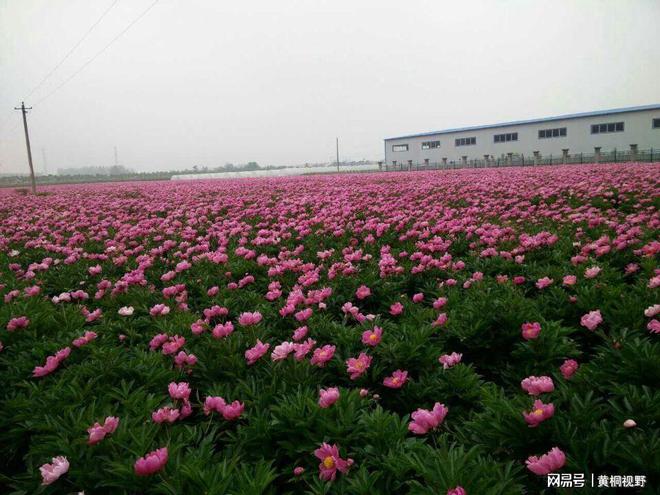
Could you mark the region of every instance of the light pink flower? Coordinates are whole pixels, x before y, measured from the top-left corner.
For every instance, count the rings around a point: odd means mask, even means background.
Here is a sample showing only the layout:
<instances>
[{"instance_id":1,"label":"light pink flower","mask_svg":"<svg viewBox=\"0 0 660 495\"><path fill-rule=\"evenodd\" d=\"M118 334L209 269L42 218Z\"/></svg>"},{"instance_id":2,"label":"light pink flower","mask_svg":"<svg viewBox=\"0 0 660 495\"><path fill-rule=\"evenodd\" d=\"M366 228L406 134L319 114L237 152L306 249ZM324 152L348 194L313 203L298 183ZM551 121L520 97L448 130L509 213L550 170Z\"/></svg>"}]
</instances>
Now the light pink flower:
<instances>
[{"instance_id":1,"label":"light pink flower","mask_svg":"<svg viewBox=\"0 0 660 495\"><path fill-rule=\"evenodd\" d=\"M249 366L251 366L265 354L266 354L270 347L270 343L263 343L259 340L257 340L256 344L251 348L245 351L245 358Z\"/></svg>"},{"instance_id":2,"label":"light pink flower","mask_svg":"<svg viewBox=\"0 0 660 495\"><path fill-rule=\"evenodd\" d=\"M364 285L361 285L356 291L356 295L357 299L362 300L370 296L371 292L370 288Z\"/></svg>"},{"instance_id":3,"label":"light pink flower","mask_svg":"<svg viewBox=\"0 0 660 495\"><path fill-rule=\"evenodd\" d=\"M134 469L137 476L146 476L154 474L162 469L168 463L168 451L167 447L164 447L151 452L143 457L139 458L134 465Z\"/></svg>"},{"instance_id":4,"label":"light pink flower","mask_svg":"<svg viewBox=\"0 0 660 495\"><path fill-rule=\"evenodd\" d=\"M450 489L448 490L447 495L467 495L467 494L466 490L463 487L459 486L454 487L456 488Z\"/></svg>"},{"instance_id":5,"label":"light pink flower","mask_svg":"<svg viewBox=\"0 0 660 495\"><path fill-rule=\"evenodd\" d=\"M204 414L208 416L212 412L214 411L222 414L226 405L224 398L217 396L209 396L206 397L203 409L204 410Z\"/></svg>"},{"instance_id":6,"label":"light pink flower","mask_svg":"<svg viewBox=\"0 0 660 495\"><path fill-rule=\"evenodd\" d=\"M118 310L118 314L121 316L125 316L125 317L133 315L135 309L131 306L123 306Z\"/></svg>"},{"instance_id":7,"label":"light pink flower","mask_svg":"<svg viewBox=\"0 0 660 495\"><path fill-rule=\"evenodd\" d=\"M11 332L16 330L25 328L29 325L30 321L26 316L21 316L16 318L12 318L8 323L6 327L7 331Z\"/></svg>"},{"instance_id":8,"label":"light pink flower","mask_svg":"<svg viewBox=\"0 0 660 495\"><path fill-rule=\"evenodd\" d=\"M526 391L530 395L539 395L542 393L548 393L554 391L554 384L551 377L545 376L537 377L535 376L530 376L521 381L521 385L522 389Z\"/></svg>"},{"instance_id":9,"label":"light pink flower","mask_svg":"<svg viewBox=\"0 0 660 495\"><path fill-rule=\"evenodd\" d=\"M170 309L167 305L163 304L155 304L150 310L150 315L153 316L163 316L169 314L170 310Z\"/></svg>"},{"instance_id":10,"label":"light pink flower","mask_svg":"<svg viewBox=\"0 0 660 495\"><path fill-rule=\"evenodd\" d=\"M407 382L408 371L396 370L390 377L386 377L383 382L383 385L389 388L395 389L399 389Z\"/></svg>"},{"instance_id":11,"label":"light pink flower","mask_svg":"<svg viewBox=\"0 0 660 495\"><path fill-rule=\"evenodd\" d=\"M218 324L213 328L212 333L213 338L218 339L225 338L233 333L234 329L234 326L231 321L229 321L223 324Z\"/></svg>"},{"instance_id":12,"label":"light pink flower","mask_svg":"<svg viewBox=\"0 0 660 495\"><path fill-rule=\"evenodd\" d=\"M321 389L319 392L319 399L318 403L321 408L328 408L333 404L339 399L340 395L339 389L336 387L332 387L327 389Z\"/></svg>"},{"instance_id":13,"label":"light pink flower","mask_svg":"<svg viewBox=\"0 0 660 495\"><path fill-rule=\"evenodd\" d=\"M222 411L223 419L230 421L238 419L244 411L244 404L236 400L230 404L226 404Z\"/></svg>"},{"instance_id":14,"label":"light pink flower","mask_svg":"<svg viewBox=\"0 0 660 495\"><path fill-rule=\"evenodd\" d=\"M645 309L644 314L646 317L651 318L655 317L656 315L660 314L660 304L655 304Z\"/></svg>"},{"instance_id":15,"label":"light pink flower","mask_svg":"<svg viewBox=\"0 0 660 495\"><path fill-rule=\"evenodd\" d=\"M554 406L552 403L546 404L539 400L535 400L534 402L532 411L522 413L524 417L526 423L531 427L536 427L542 422L550 418L554 415Z\"/></svg>"},{"instance_id":16,"label":"light pink flower","mask_svg":"<svg viewBox=\"0 0 660 495\"><path fill-rule=\"evenodd\" d=\"M655 334L659 334L660 332L660 321L654 318L655 319L652 319L648 322L647 327L648 331Z\"/></svg>"},{"instance_id":17,"label":"light pink flower","mask_svg":"<svg viewBox=\"0 0 660 495\"><path fill-rule=\"evenodd\" d=\"M276 346L271 354L271 361L278 361L286 359L289 355L291 353L295 351L295 346L293 342L286 341Z\"/></svg>"},{"instance_id":18,"label":"light pink flower","mask_svg":"<svg viewBox=\"0 0 660 495\"><path fill-rule=\"evenodd\" d=\"M359 378L363 373L365 373L370 366L372 359L372 357L364 353L360 353L358 358L350 358L346 361L347 369L351 380L355 380Z\"/></svg>"},{"instance_id":19,"label":"light pink flower","mask_svg":"<svg viewBox=\"0 0 660 495\"><path fill-rule=\"evenodd\" d=\"M412 296L412 301L415 303L419 303L423 301L424 299L424 294L422 293L417 293Z\"/></svg>"},{"instance_id":20,"label":"light pink flower","mask_svg":"<svg viewBox=\"0 0 660 495\"><path fill-rule=\"evenodd\" d=\"M179 383L171 382L168 387L168 391L171 398L175 400L187 400L190 396L191 390L187 382L181 382Z\"/></svg>"},{"instance_id":21,"label":"light pink flower","mask_svg":"<svg viewBox=\"0 0 660 495\"><path fill-rule=\"evenodd\" d=\"M571 286L575 285L577 281L577 277L574 275L567 275L563 277L563 285L567 286Z\"/></svg>"},{"instance_id":22,"label":"light pink flower","mask_svg":"<svg viewBox=\"0 0 660 495\"><path fill-rule=\"evenodd\" d=\"M580 321L581 325L592 331L596 330L595 329L603 320L600 310L594 310L582 316Z\"/></svg>"},{"instance_id":23,"label":"light pink flower","mask_svg":"<svg viewBox=\"0 0 660 495\"><path fill-rule=\"evenodd\" d=\"M550 473L555 472L560 469L565 465L566 459L565 455L558 447L554 447L550 451L539 458L535 456L530 456L526 461L527 468L534 473L540 476L544 476Z\"/></svg>"},{"instance_id":24,"label":"light pink flower","mask_svg":"<svg viewBox=\"0 0 660 495\"><path fill-rule=\"evenodd\" d=\"M308 327L306 326L301 326L294 331L293 335L292 340L297 342L304 339L307 335L308 331Z\"/></svg>"},{"instance_id":25,"label":"light pink flower","mask_svg":"<svg viewBox=\"0 0 660 495\"><path fill-rule=\"evenodd\" d=\"M399 315L403 313L404 307L400 302L396 302L390 306L390 314L394 316L395 316Z\"/></svg>"},{"instance_id":26,"label":"light pink flower","mask_svg":"<svg viewBox=\"0 0 660 495\"><path fill-rule=\"evenodd\" d=\"M553 283L553 279L551 279L548 277L544 277L536 281L536 287L539 289L543 289L549 286Z\"/></svg>"},{"instance_id":27,"label":"light pink flower","mask_svg":"<svg viewBox=\"0 0 660 495\"><path fill-rule=\"evenodd\" d=\"M327 362L331 360L335 352L336 346L332 345L326 345L315 349L313 353L310 363L319 367L324 367Z\"/></svg>"},{"instance_id":28,"label":"light pink flower","mask_svg":"<svg viewBox=\"0 0 660 495\"><path fill-rule=\"evenodd\" d=\"M448 319L448 317L446 313L440 313L436 319L431 325L434 327L438 327L443 326L445 325Z\"/></svg>"},{"instance_id":29,"label":"light pink flower","mask_svg":"<svg viewBox=\"0 0 660 495\"><path fill-rule=\"evenodd\" d=\"M58 479L69 470L70 464L66 457L62 456L52 458L51 464L44 464L39 468L42 478L42 485L50 485Z\"/></svg>"},{"instance_id":30,"label":"light pink flower","mask_svg":"<svg viewBox=\"0 0 660 495\"><path fill-rule=\"evenodd\" d=\"M461 353L452 352L451 354L445 354L439 357L439 362L443 365L443 369L448 369L452 367L461 362L462 357Z\"/></svg>"},{"instance_id":31,"label":"light pink flower","mask_svg":"<svg viewBox=\"0 0 660 495\"><path fill-rule=\"evenodd\" d=\"M246 312L242 313L239 317L238 322L241 326L248 326L257 325L263 318L261 313L257 311L253 312Z\"/></svg>"},{"instance_id":32,"label":"light pink flower","mask_svg":"<svg viewBox=\"0 0 660 495\"><path fill-rule=\"evenodd\" d=\"M419 435L427 434L425 433L436 428L443 422L448 412L448 408L440 403L435 403L435 404L432 410L418 409L411 414L412 421L409 423L408 428L412 433Z\"/></svg>"},{"instance_id":33,"label":"light pink flower","mask_svg":"<svg viewBox=\"0 0 660 495\"><path fill-rule=\"evenodd\" d=\"M598 266L594 266L586 269L584 274L585 278L590 279L594 278L600 273L602 269Z\"/></svg>"}]
</instances>

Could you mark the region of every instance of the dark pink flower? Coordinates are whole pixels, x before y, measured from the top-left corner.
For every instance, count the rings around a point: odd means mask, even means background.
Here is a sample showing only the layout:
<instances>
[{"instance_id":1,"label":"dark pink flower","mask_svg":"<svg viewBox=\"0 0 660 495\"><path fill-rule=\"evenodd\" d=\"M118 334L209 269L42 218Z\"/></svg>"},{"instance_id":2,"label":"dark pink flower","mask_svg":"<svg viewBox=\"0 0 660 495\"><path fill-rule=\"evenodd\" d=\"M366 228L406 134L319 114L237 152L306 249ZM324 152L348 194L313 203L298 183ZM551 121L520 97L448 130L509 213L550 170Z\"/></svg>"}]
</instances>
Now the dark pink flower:
<instances>
[{"instance_id":1,"label":"dark pink flower","mask_svg":"<svg viewBox=\"0 0 660 495\"><path fill-rule=\"evenodd\" d=\"M314 453L317 458L321 461L319 465L319 476L322 480L329 481L335 481L337 471L346 474L353 463L352 459L345 460L340 457L339 450L337 445L330 445L324 442Z\"/></svg>"},{"instance_id":2,"label":"dark pink flower","mask_svg":"<svg viewBox=\"0 0 660 495\"><path fill-rule=\"evenodd\" d=\"M534 473L541 476L544 476L550 473L555 472L560 469L565 465L566 459L565 455L558 447L554 447L550 451L539 458L535 456L530 456L526 461L527 468Z\"/></svg>"},{"instance_id":3,"label":"dark pink flower","mask_svg":"<svg viewBox=\"0 0 660 495\"><path fill-rule=\"evenodd\" d=\"M362 374L366 372L370 365L372 360L372 357L364 353L360 353L358 358L350 358L346 361L347 369L351 380L355 380L359 378Z\"/></svg>"},{"instance_id":4,"label":"dark pink flower","mask_svg":"<svg viewBox=\"0 0 660 495\"><path fill-rule=\"evenodd\" d=\"M534 402L532 411L522 413L524 417L526 423L531 427L536 427L542 422L550 418L554 415L554 406L552 403L546 404L539 400L535 400Z\"/></svg>"},{"instance_id":5,"label":"dark pink flower","mask_svg":"<svg viewBox=\"0 0 660 495\"><path fill-rule=\"evenodd\" d=\"M401 388L407 381L408 371L396 370L390 377L386 377L383 382L384 386L395 389Z\"/></svg>"},{"instance_id":6,"label":"dark pink flower","mask_svg":"<svg viewBox=\"0 0 660 495\"><path fill-rule=\"evenodd\" d=\"M139 458L134 465L134 469L137 476L146 476L154 474L162 469L168 463L168 451L167 447L164 447L151 452L143 457Z\"/></svg>"},{"instance_id":7,"label":"dark pink flower","mask_svg":"<svg viewBox=\"0 0 660 495\"><path fill-rule=\"evenodd\" d=\"M408 428L412 433L419 435L427 434L425 433L436 428L443 422L448 412L448 408L443 405L445 404L435 403L435 404L432 410L418 409L411 414L412 421L409 423Z\"/></svg>"},{"instance_id":8,"label":"dark pink flower","mask_svg":"<svg viewBox=\"0 0 660 495\"><path fill-rule=\"evenodd\" d=\"M532 340L537 339L541 331L541 327L540 323L536 322L527 322L522 324L521 328L522 332L522 337L526 340Z\"/></svg>"},{"instance_id":9,"label":"dark pink flower","mask_svg":"<svg viewBox=\"0 0 660 495\"><path fill-rule=\"evenodd\" d=\"M566 359L560 367L561 375L566 379L570 379L577 370L579 366L578 362L572 359Z\"/></svg>"}]
</instances>

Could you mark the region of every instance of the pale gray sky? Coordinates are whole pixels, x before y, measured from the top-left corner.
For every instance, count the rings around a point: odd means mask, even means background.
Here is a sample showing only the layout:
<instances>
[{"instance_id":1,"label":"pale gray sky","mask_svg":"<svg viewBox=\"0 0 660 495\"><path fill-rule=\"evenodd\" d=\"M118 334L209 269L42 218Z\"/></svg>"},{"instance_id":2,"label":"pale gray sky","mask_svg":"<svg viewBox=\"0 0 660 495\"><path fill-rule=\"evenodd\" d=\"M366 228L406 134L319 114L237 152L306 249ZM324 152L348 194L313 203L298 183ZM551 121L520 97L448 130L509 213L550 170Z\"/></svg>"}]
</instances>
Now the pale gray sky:
<instances>
[{"instance_id":1,"label":"pale gray sky","mask_svg":"<svg viewBox=\"0 0 660 495\"><path fill-rule=\"evenodd\" d=\"M149 0L119 0L83 43L28 100L27 96L115 0L0 0L0 172L27 170L20 112L11 110L23 99L35 109L28 115L36 169L41 172L43 147L51 172L60 167L112 165L114 144L118 147L120 163L141 170L184 168L197 164L212 166L255 160L261 164L291 164L333 160L336 135L340 137L342 159L382 158L384 137L447 128L660 102L660 0L485 0L481 1L399 0L160 0L144 17L80 73L52 95L48 96L153 2Z\"/></svg>"}]
</instances>

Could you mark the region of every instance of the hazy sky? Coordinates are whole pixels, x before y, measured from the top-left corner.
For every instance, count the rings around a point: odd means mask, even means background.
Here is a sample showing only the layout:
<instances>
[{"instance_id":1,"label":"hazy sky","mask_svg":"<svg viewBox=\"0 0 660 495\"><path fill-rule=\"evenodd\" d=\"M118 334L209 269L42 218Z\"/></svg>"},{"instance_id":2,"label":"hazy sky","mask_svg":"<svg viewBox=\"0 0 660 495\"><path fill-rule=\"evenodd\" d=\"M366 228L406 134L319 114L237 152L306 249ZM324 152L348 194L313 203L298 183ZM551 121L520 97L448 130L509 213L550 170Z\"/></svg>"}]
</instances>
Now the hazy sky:
<instances>
[{"instance_id":1,"label":"hazy sky","mask_svg":"<svg viewBox=\"0 0 660 495\"><path fill-rule=\"evenodd\" d=\"M256 161L262 164L292 164L334 160L336 135L340 137L341 159L382 159L384 137L415 132L660 102L660 0L493 0L485 1L359 0L160 0L144 17L80 73L52 95L48 96L145 10L154 0L119 0L87 38L32 96L27 97L115 0L0 0L0 172L27 171L21 114L12 110L23 99L35 109L28 115L36 169L43 170L43 149L51 172L59 167L112 165L115 144L121 164L141 170L184 168L197 164L211 166Z\"/></svg>"}]
</instances>

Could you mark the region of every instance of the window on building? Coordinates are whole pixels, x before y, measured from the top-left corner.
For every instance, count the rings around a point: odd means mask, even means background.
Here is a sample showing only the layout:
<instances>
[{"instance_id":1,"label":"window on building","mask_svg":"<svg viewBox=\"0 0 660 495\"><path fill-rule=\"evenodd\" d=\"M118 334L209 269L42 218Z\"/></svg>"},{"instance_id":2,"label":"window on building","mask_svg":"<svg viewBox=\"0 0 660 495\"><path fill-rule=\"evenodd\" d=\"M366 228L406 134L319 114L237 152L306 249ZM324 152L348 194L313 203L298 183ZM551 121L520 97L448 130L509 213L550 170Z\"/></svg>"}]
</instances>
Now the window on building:
<instances>
[{"instance_id":1,"label":"window on building","mask_svg":"<svg viewBox=\"0 0 660 495\"><path fill-rule=\"evenodd\" d=\"M591 125L591 133L594 134L606 133L619 132L624 132L624 122L617 122L615 123L597 124Z\"/></svg>"},{"instance_id":2,"label":"window on building","mask_svg":"<svg viewBox=\"0 0 660 495\"><path fill-rule=\"evenodd\" d=\"M494 142L497 143L513 141L518 141L518 133L505 133L507 134L502 134L494 135Z\"/></svg>"},{"instance_id":3,"label":"window on building","mask_svg":"<svg viewBox=\"0 0 660 495\"><path fill-rule=\"evenodd\" d=\"M459 146L476 145L476 137L468 137L466 138L459 138L455 139L455 146Z\"/></svg>"},{"instance_id":4,"label":"window on building","mask_svg":"<svg viewBox=\"0 0 660 495\"><path fill-rule=\"evenodd\" d=\"M538 131L538 139L550 138L563 137L567 136L567 128L564 127L562 128L546 129Z\"/></svg>"},{"instance_id":5,"label":"window on building","mask_svg":"<svg viewBox=\"0 0 660 495\"><path fill-rule=\"evenodd\" d=\"M660 129L660 118L654 118L652 122L652 127L655 129Z\"/></svg>"},{"instance_id":6,"label":"window on building","mask_svg":"<svg viewBox=\"0 0 660 495\"><path fill-rule=\"evenodd\" d=\"M395 152L401 152L408 151L409 147L408 148L408 144L401 144L397 145L393 145L392 147L392 151Z\"/></svg>"},{"instance_id":7,"label":"window on building","mask_svg":"<svg viewBox=\"0 0 660 495\"><path fill-rule=\"evenodd\" d=\"M439 140L435 141L422 142L420 147L424 150L431 149L435 149L440 147L440 141Z\"/></svg>"}]
</instances>

